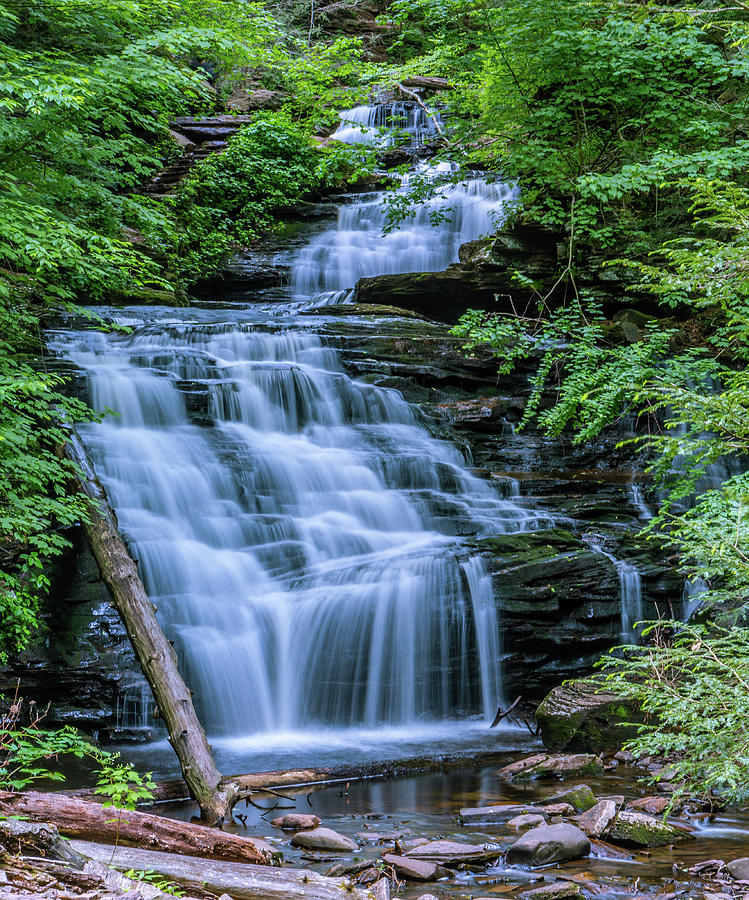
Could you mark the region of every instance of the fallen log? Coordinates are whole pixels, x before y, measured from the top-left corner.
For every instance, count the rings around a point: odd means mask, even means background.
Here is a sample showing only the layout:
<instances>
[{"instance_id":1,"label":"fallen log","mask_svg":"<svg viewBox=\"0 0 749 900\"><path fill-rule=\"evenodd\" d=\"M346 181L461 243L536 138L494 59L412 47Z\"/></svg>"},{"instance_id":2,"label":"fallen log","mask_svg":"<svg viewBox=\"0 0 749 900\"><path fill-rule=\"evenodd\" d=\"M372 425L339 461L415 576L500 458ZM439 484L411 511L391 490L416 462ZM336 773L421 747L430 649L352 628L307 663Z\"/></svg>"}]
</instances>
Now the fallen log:
<instances>
[{"instance_id":1,"label":"fallen log","mask_svg":"<svg viewBox=\"0 0 749 900\"><path fill-rule=\"evenodd\" d=\"M0 791L0 816L17 816L27 821L54 824L63 835L101 843L128 845L212 859L261 864L268 864L269 858L251 839L205 827L137 811L121 810L103 806L98 803L59 793L44 793L29 791L20 793Z\"/></svg>"},{"instance_id":2,"label":"fallen log","mask_svg":"<svg viewBox=\"0 0 749 900\"><path fill-rule=\"evenodd\" d=\"M152 691L180 764L183 776L191 796L198 804L204 825L219 826L228 818L240 795L235 785L222 777L215 765L205 732L196 714L190 692L178 670L177 655L158 623L155 606L149 599L134 562L119 532L116 518L78 435L72 429L65 449L66 455L79 468L78 486L94 502L84 527L88 542L133 646L134 651Z\"/></svg>"},{"instance_id":3,"label":"fallen log","mask_svg":"<svg viewBox=\"0 0 749 900\"><path fill-rule=\"evenodd\" d=\"M348 878L327 877L307 869L272 868L249 865L239 866L224 862L207 862L188 856L176 856L158 852L118 847L111 864L118 869L151 870L178 884L192 894L198 891L208 892L216 896L227 895L234 900L372 900L372 895L367 889L353 886ZM73 847L87 856L109 863L111 858L111 849L76 841Z\"/></svg>"}]
</instances>

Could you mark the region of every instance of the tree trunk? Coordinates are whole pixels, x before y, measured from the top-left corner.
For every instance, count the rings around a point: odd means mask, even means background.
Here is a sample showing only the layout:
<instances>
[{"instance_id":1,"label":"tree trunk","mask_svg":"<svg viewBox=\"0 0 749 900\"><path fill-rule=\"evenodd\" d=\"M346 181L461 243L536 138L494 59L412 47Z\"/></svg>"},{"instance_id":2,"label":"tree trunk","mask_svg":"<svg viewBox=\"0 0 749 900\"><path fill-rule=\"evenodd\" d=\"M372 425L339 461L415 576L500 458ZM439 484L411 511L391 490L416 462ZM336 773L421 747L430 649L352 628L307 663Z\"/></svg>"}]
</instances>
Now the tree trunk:
<instances>
[{"instance_id":1,"label":"tree trunk","mask_svg":"<svg viewBox=\"0 0 749 900\"><path fill-rule=\"evenodd\" d=\"M19 793L0 791L0 816L20 816L24 821L52 823L65 835L102 843L127 845L213 859L261 864L269 862L266 856L249 838L137 811L113 809L97 803L59 793L44 793L29 791Z\"/></svg>"},{"instance_id":2,"label":"tree trunk","mask_svg":"<svg viewBox=\"0 0 749 900\"><path fill-rule=\"evenodd\" d=\"M80 486L84 493L95 502L84 528L93 554L125 627L136 655L151 688L171 743L179 760L183 776L191 796L199 804L202 822L207 825L220 827L240 797L236 784L224 780L215 765L205 732L196 714L189 691L179 672L176 653L158 623L155 607L148 597L134 562L119 532L116 518L78 435L73 430L65 452L81 471Z\"/></svg>"}]
</instances>

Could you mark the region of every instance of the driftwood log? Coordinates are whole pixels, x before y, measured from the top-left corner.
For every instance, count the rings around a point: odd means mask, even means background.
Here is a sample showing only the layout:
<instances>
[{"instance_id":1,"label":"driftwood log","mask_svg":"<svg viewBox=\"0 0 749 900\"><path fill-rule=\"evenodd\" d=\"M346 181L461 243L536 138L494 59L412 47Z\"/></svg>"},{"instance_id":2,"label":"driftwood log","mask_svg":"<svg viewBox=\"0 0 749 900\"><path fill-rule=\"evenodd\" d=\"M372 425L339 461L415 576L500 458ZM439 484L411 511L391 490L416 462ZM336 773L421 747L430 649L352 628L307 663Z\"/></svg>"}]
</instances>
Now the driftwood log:
<instances>
[{"instance_id":1,"label":"driftwood log","mask_svg":"<svg viewBox=\"0 0 749 900\"><path fill-rule=\"evenodd\" d=\"M199 806L203 823L210 826L220 826L228 818L240 795L236 786L222 777L217 769L203 728L196 714L189 690L179 672L176 653L158 623L155 606L149 599L134 562L119 532L117 520L78 435L73 430L65 450L67 457L79 467L79 487L94 503L84 528L91 549L125 627L140 665L151 688L190 793Z\"/></svg>"},{"instance_id":2,"label":"driftwood log","mask_svg":"<svg viewBox=\"0 0 749 900\"><path fill-rule=\"evenodd\" d=\"M105 807L98 803L59 793L46 793L27 791L21 793L0 791L0 816L17 816L28 822L53 823L62 834L95 842L110 844L119 844L211 859L266 864L270 860L249 838L137 811L122 810Z\"/></svg>"}]
</instances>

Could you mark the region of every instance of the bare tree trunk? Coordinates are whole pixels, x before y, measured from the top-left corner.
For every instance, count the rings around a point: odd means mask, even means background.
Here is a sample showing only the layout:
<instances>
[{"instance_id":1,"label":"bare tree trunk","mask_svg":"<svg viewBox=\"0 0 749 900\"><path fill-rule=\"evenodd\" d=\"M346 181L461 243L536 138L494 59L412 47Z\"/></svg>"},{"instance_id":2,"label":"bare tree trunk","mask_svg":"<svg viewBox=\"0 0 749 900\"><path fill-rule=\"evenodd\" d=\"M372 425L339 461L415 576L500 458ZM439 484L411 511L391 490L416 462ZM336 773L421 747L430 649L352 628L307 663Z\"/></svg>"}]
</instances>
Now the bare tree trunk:
<instances>
[{"instance_id":1,"label":"bare tree trunk","mask_svg":"<svg viewBox=\"0 0 749 900\"><path fill-rule=\"evenodd\" d=\"M225 782L217 769L203 728L196 714L190 692L178 670L177 655L158 623L155 607L148 597L134 562L119 532L116 518L78 435L73 430L65 450L66 454L80 469L80 488L95 502L84 528L91 549L125 627L136 655L151 688L161 717L167 728L170 740L179 760L183 776L191 796L199 804L202 822L206 825L220 827L240 797L238 785Z\"/></svg>"},{"instance_id":2,"label":"bare tree trunk","mask_svg":"<svg viewBox=\"0 0 749 900\"><path fill-rule=\"evenodd\" d=\"M101 804L55 792L45 793L31 791L15 792L0 791L0 814L4 817L16 816L27 822L52 823L65 835L101 843L127 845L148 849L214 859L261 864L269 862L264 853L249 838L138 811L112 809Z\"/></svg>"}]
</instances>

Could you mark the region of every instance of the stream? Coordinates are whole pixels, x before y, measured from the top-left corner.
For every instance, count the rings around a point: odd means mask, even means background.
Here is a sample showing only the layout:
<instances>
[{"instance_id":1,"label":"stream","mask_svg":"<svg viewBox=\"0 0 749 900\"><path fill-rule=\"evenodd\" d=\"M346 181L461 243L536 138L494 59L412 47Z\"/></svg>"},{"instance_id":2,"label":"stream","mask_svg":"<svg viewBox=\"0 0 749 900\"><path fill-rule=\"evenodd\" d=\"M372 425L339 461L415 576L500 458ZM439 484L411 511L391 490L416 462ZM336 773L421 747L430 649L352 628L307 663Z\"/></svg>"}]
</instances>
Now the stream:
<instances>
[{"instance_id":1,"label":"stream","mask_svg":"<svg viewBox=\"0 0 749 900\"><path fill-rule=\"evenodd\" d=\"M497 605L497 587L475 542L496 535L535 535L559 525L559 517L514 481L479 477L467 448L448 442L397 389L372 385L347 367L331 336L325 305L342 303L360 276L441 270L457 260L460 245L493 232L517 195L514 187L477 177L446 186L397 230L382 236L385 214L382 193L357 194L340 203L337 219L295 252L285 298L251 304L206 302L187 308L96 308L92 312L123 328L105 334L76 321L47 335L51 351L83 375L92 407L113 413L80 430L167 635L173 641L221 770L232 772L348 764L429 755L529 751L538 745L523 728L488 729L498 705L514 698L503 674L503 628ZM329 787L302 794L297 804L345 834L358 836L373 859L383 847L367 839L366 831L400 831L426 837L466 835L454 822L458 808L518 799L519 789L499 784L492 768L460 771ZM721 855L748 839L744 826L726 815L697 841L630 861L587 859L563 868L585 882L607 876L606 896L628 896L663 885L675 863ZM386 140L394 126L420 144L432 129L420 108L361 107L343 115L337 138L353 142ZM619 581L619 633L631 640L643 608L639 569L593 541L589 546L613 565ZM440 897L498 896L509 890L503 872L490 870L440 886ZM176 760L157 728L154 741L127 749L127 756L159 777L174 775ZM152 727L150 697L138 691L122 701L127 724ZM632 772L610 775L593 789L632 796ZM280 840L255 808L246 811L248 833ZM471 831L474 839L510 842L506 826ZM554 794L554 786L523 788L521 802ZM650 514L634 482L631 501L641 519ZM294 862L311 862L284 842L284 853ZM408 886L400 896L417 897L425 890ZM329 867L325 860L311 860L321 873Z\"/></svg>"}]
</instances>

